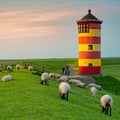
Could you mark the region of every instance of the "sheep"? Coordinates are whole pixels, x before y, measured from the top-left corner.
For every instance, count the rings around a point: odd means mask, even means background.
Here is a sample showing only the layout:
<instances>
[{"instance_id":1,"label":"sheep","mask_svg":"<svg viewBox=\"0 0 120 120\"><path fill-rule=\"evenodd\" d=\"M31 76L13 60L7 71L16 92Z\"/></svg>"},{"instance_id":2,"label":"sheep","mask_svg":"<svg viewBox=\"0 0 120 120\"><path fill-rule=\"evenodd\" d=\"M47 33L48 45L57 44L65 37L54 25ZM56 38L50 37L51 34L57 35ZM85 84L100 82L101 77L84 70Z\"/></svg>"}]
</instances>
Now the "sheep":
<instances>
[{"instance_id":1,"label":"sheep","mask_svg":"<svg viewBox=\"0 0 120 120\"><path fill-rule=\"evenodd\" d=\"M77 86L81 88L85 88L86 84L82 82L79 82L75 84Z\"/></svg>"},{"instance_id":2,"label":"sheep","mask_svg":"<svg viewBox=\"0 0 120 120\"><path fill-rule=\"evenodd\" d=\"M113 103L113 100L111 96L109 95L103 95L100 100L100 103L102 108L102 112L106 112L104 113L108 115L109 109L110 107L110 114L109 115L111 116L112 107Z\"/></svg>"},{"instance_id":3,"label":"sheep","mask_svg":"<svg viewBox=\"0 0 120 120\"><path fill-rule=\"evenodd\" d=\"M42 72L41 78L41 82L39 83L43 84L48 85L49 75L48 73L44 72L43 74Z\"/></svg>"},{"instance_id":4,"label":"sheep","mask_svg":"<svg viewBox=\"0 0 120 120\"><path fill-rule=\"evenodd\" d=\"M61 82L65 82L69 79L65 76L62 76L56 81Z\"/></svg>"},{"instance_id":5,"label":"sheep","mask_svg":"<svg viewBox=\"0 0 120 120\"><path fill-rule=\"evenodd\" d=\"M20 67L20 65L18 63L16 66L16 71L19 71Z\"/></svg>"},{"instance_id":6,"label":"sheep","mask_svg":"<svg viewBox=\"0 0 120 120\"><path fill-rule=\"evenodd\" d=\"M10 75L6 75L2 77L2 81L4 82L12 80L12 76Z\"/></svg>"},{"instance_id":7,"label":"sheep","mask_svg":"<svg viewBox=\"0 0 120 120\"><path fill-rule=\"evenodd\" d=\"M102 87L101 86L94 83L91 83L87 86L90 87L95 87L100 90L101 90Z\"/></svg>"},{"instance_id":8,"label":"sheep","mask_svg":"<svg viewBox=\"0 0 120 120\"><path fill-rule=\"evenodd\" d=\"M71 79L67 82L70 84L76 84L82 81L75 79Z\"/></svg>"},{"instance_id":9,"label":"sheep","mask_svg":"<svg viewBox=\"0 0 120 120\"><path fill-rule=\"evenodd\" d=\"M55 73L49 73L49 78L54 78L55 77Z\"/></svg>"},{"instance_id":10,"label":"sheep","mask_svg":"<svg viewBox=\"0 0 120 120\"><path fill-rule=\"evenodd\" d=\"M56 73L55 75L55 79L56 77L57 79L61 77L61 74Z\"/></svg>"},{"instance_id":11,"label":"sheep","mask_svg":"<svg viewBox=\"0 0 120 120\"><path fill-rule=\"evenodd\" d=\"M66 82L61 82L59 85L59 91L61 99L63 100L63 99L68 101L68 97L70 90L70 85Z\"/></svg>"},{"instance_id":12,"label":"sheep","mask_svg":"<svg viewBox=\"0 0 120 120\"><path fill-rule=\"evenodd\" d=\"M94 96L95 96L97 92L97 88L95 87L90 87L90 91L93 97Z\"/></svg>"},{"instance_id":13,"label":"sheep","mask_svg":"<svg viewBox=\"0 0 120 120\"><path fill-rule=\"evenodd\" d=\"M7 66L7 71L9 72L13 72L12 66Z\"/></svg>"},{"instance_id":14,"label":"sheep","mask_svg":"<svg viewBox=\"0 0 120 120\"><path fill-rule=\"evenodd\" d=\"M28 71L31 72L33 71L33 67L32 66L28 66Z\"/></svg>"}]
</instances>

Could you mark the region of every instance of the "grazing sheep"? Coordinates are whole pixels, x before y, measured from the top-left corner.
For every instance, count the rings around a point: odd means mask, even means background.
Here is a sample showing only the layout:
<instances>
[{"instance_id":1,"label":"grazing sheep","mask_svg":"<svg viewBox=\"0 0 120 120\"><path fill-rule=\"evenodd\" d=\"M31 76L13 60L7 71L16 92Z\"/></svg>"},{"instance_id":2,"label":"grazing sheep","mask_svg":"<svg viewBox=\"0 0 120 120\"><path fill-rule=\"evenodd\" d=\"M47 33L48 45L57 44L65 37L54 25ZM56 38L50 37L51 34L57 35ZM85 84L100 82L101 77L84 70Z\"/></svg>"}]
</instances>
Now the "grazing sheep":
<instances>
[{"instance_id":1,"label":"grazing sheep","mask_svg":"<svg viewBox=\"0 0 120 120\"><path fill-rule=\"evenodd\" d=\"M41 82L39 83L43 84L48 85L49 75L49 74L45 72L46 73L42 73L41 78Z\"/></svg>"},{"instance_id":2,"label":"grazing sheep","mask_svg":"<svg viewBox=\"0 0 120 120\"><path fill-rule=\"evenodd\" d=\"M49 73L49 78L54 78L55 77L55 73Z\"/></svg>"},{"instance_id":3,"label":"grazing sheep","mask_svg":"<svg viewBox=\"0 0 120 120\"><path fill-rule=\"evenodd\" d=\"M106 112L104 113L108 115L109 109L110 107L110 114L109 115L111 116L112 107L113 103L113 100L111 96L109 95L103 95L100 100L101 105L102 109L102 112Z\"/></svg>"},{"instance_id":4,"label":"grazing sheep","mask_svg":"<svg viewBox=\"0 0 120 120\"><path fill-rule=\"evenodd\" d=\"M56 81L61 82L65 82L69 79L65 76L62 76Z\"/></svg>"},{"instance_id":5,"label":"grazing sheep","mask_svg":"<svg viewBox=\"0 0 120 120\"><path fill-rule=\"evenodd\" d=\"M79 82L75 84L77 86L81 88L85 88L86 84L82 82Z\"/></svg>"},{"instance_id":6,"label":"grazing sheep","mask_svg":"<svg viewBox=\"0 0 120 120\"><path fill-rule=\"evenodd\" d=\"M33 67L32 66L28 66L28 71L31 72L33 71Z\"/></svg>"},{"instance_id":7,"label":"grazing sheep","mask_svg":"<svg viewBox=\"0 0 120 120\"><path fill-rule=\"evenodd\" d=\"M57 79L61 77L61 74L56 73L55 75L55 79L56 77Z\"/></svg>"},{"instance_id":8,"label":"grazing sheep","mask_svg":"<svg viewBox=\"0 0 120 120\"><path fill-rule=\"evenodd\" d=\"M67 82L70 84L76 84L82 81L75 79L71 79Z\"/></svg>"},{"instance_id":9,"label":"grazing sheep","mask_svg":"<svg viewBox=\"0 0 120 120\"><path fill-rule=\"evenodd\" d=\"M95 96L97 92L97 88L95 87L90 87L90 91L93 97L94 96Z\"/></svg>"},{"instance_id":10,"label":"grazing sheep","mask_svg":"<svg viewBox=\"0 0 120 120\"><path fill-rule=\"evenodd\" d=\"M101 90L102 87L101 86L94 83L91 83L87 86L90 87L95 87L100 90Z\"/></svg>"},{"instance_id":11,"label":"grazing sheep","mask_svg":"<svg viewBox=\"0 0 120 120\"><path fill-rule=\"evenodd\" d=\"M20 67L20 65L18 63L16 66L16 71L19 71Z\"/></svg>"},{"instance_id":12,"label":"grazing sheep","mask_svg":"<svg viewBox=\"0 0 120 120\"><path fill-rule=\"evenodd\" d=\"M12 76L10 75L6 75L2 77L2 81L4 82L12 80Z\"/></svg>"},{"instance_id":13,"label":"grazing sheep","mask_svg":"<svg viewBox=\"0 0 120 120\"><path fill-rule=\"evenodd\" d=\"M70 90L70 85L66 82L61 82L59 85L59 90L60 96L62 100L64 99L68 101L68 97Z\"/></svg>"},{"instance_id":14,"label":"grazing sheep","mask_svg":"<svg viewBox=\"0 0 120 120\"><path fill-rule=\"evenodd\" d=\"M12 66L7 66L7 71L9 72L13 72Z\"/></svg>"}]
</instances>

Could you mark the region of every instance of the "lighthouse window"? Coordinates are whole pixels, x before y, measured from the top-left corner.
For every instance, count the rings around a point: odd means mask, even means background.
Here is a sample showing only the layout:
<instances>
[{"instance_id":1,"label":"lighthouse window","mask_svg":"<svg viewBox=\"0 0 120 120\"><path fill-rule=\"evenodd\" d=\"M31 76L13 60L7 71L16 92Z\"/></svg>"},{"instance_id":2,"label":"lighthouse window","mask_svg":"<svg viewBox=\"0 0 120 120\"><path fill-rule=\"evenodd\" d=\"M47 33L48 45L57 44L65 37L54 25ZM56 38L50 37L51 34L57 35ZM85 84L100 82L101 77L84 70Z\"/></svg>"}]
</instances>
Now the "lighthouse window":
<instances>
[{"instance_id":1,"label":"lighthouse window","mask_svg":"<svg viewBox=\"0 0 120 120\"><path fill-rule=\"evenodd\" d=\"M89 68L92 69L92 63L89 63Z\"/></svg>"},{"instance_id":2,"label":"lighthouse window","mask_svg":"<svg viewBox=\"0 0 120 120\"><path fill-rule=\"evenodd\" d=\"M88 50L93 50L93 45L88 45Z\"/></svg>"},{"instance_id":3,"label":"lighthouse window","mask_svg":"<svg viewBox=\"0 0 120 120\"><path fill-rule=\"evenodd\" d=\"M79 32L82 33L88 33L89 31L89 25L87 24L81 24L79 28Z\"/></svg>"}]
</instances>

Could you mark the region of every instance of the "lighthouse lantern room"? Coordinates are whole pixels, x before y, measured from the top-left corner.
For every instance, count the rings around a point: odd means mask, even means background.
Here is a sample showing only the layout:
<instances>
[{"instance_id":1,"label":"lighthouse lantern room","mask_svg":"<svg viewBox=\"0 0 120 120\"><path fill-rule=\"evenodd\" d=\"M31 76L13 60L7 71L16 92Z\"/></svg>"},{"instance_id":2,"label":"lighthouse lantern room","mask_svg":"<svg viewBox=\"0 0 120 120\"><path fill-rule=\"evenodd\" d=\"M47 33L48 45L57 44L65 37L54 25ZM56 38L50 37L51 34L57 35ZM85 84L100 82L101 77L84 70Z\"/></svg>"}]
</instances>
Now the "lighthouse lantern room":
<instances>
[{"instance_id":1,"label":"lighthouse lantern room","mask_svg":"<svg viewBox=\"0 0 120 120\"><path fill-rule=\"evenodd\" d=\"M89 8L88 13L88 14L81 19L77 21L78 29L78 68L79 74L101 74L101 25L102 21L98 19L93 15L92 16L91 11Z\"/></svg>"}]
</instances>

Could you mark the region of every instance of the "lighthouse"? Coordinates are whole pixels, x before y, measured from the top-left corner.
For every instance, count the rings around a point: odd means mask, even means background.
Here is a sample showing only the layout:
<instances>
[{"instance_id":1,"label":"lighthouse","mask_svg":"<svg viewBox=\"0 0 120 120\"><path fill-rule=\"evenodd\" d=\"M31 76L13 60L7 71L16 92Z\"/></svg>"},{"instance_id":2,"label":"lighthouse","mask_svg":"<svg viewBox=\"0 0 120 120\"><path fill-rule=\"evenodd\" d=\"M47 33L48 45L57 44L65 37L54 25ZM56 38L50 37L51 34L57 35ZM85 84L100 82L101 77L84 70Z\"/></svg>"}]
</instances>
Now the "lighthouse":
<instances>
[{"instance_id":1,"label":"lighthouse","mask_svg":"<svg viewBox=\"0 0 120 120\"><path fill-rule=\"evenodd\" d=\"M101 74L101 27L102 21L97 18L92 14L90 9L89 8L87 15L86 15L81 19L77 21L78 29L78 71L80 75L89 74L87 75L92 74Z\"/></svg>"}]
</instances>

